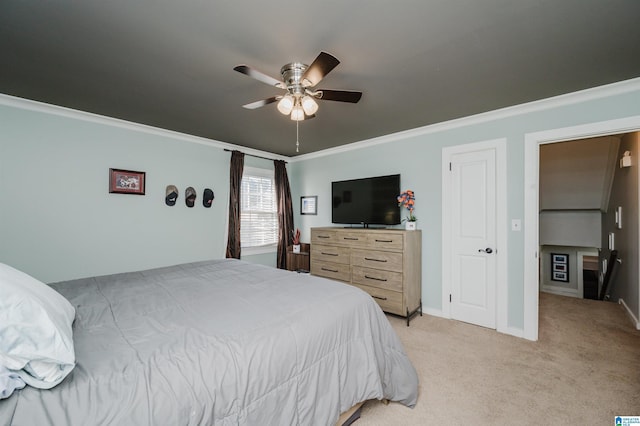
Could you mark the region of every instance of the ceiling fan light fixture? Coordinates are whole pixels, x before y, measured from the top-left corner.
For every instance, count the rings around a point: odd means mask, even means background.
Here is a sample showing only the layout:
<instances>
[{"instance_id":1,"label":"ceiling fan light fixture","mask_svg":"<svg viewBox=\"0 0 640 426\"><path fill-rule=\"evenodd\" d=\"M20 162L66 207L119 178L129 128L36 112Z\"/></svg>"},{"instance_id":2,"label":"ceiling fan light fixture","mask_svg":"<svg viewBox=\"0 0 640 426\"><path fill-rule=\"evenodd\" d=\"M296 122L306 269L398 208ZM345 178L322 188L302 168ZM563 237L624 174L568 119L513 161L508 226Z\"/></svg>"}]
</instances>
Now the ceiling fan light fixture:
<instances>
[{"instance_id":1,"label":"ceiling fan light fixture","mask_svg":"<svg viewBox=\"0 0 640 426\"><path fill-rule=\"evenodd\" d=\"M289 115L292 111L294 107L294 99L291 95L287 94L279 101L277 105L277 109L283 114L285 115Z\"/></svg>"},{"instance_id":2,"label":"ceiling fan light fixture","mask_svg":"<svg viewBox=\"0 0 640 426\"><path fill-rule=\"evenodd\" d=\"M321 52L309 66L298 61L287 64L281 68L281 81L245 65L237 65L234 70L271 86L277 87L286 91L285 95L272 97L242 106L248 109L254 109L276 102L278 111L284 115L289 115L291 120L296 122L296 152L299 152L299 122L309 118L313 118L319 107L315 99L343 102L357 103L362 96L361 92L337 90L316 90L312 89L330 72L340 63L338 59L325 52Z\"/></svg>"},{"instance_id":3,"label":"ceiling fan light fixture","mask_svg":"<svg viewBox=\"0 0 640 426\"><path fill-rule=\"evenodd\" d=\"M291 114L291 120L297 121L301 121L305 119L305 113L302 107L298 104L292 109Z\"/></svg>"},{"instance_id":4,"label":"ceiling fan light fixture","mask_svg":"<svg viewBox=\"0 0 640 426\"><path fill-rule=\"evenodd\" d=\"M312 115L316 113L318 109L318 105L317 103L311 96L305 95L302 99L302 107L306 115Z\"/></svg>"}]
</instances>

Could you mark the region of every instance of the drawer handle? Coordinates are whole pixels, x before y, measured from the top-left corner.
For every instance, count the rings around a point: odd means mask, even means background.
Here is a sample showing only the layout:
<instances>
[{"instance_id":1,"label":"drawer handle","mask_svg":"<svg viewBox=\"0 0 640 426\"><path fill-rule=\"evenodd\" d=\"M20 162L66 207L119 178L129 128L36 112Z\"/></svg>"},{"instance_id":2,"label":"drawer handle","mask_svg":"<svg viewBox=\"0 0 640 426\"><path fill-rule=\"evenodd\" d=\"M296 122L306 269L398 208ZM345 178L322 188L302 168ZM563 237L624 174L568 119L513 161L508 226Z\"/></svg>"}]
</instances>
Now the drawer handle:
<instances>
[{"instance_id":1,"label":"drawer handle","mask_svg":"<svg viewBox=\"0 0 640 426\"><path fill-rule=\"evenodd\" d=\"M317 238L329 239L330 237L331 236L319 235L318 234Z\"/></svg>"},{"instance_id":2,"label":"drawer handle","mask_svg":"<svg viewBox=\"0 0 640 426\"><path fill-rule=\"evenodd\" d=\"M381 300L387 300L387 298L385 297L374 296L372 295L373 298Z\"/></svg>"},{"instance_id":3,"label":"drawer handle","mask_svg":"<svg viewBox=\"0 0 640 426\"><path fill-rule=\"evenodd\" d=\"M369 279L379 281L386 282L387 280L388 279L373 277L367 275L363 276L367 279Z\"/></svg>"},{"instance_id":4,"label":"drawer handle","mask_svg":"<svg viewBox=\"0 0 640 426\"><path fill-rule=\"evenodd\" d=\"M354 237L343 237L344 240L358 241L359 239L360 238Z\"/></svg>"},{"instance_id":5,"label":"drawer handle","mask_svg":"<svg viewBox=\"0 0 640 426\"><path fill-rule=\"evenodd\" d=\"M337 270L329 269L324 267L321 267L321 270L335 273L340 272Z\"/></svg>"},{"instance_id":6,"label":"drawer handle","mask_svg":"<svg viewBox=\"0 0 640 426\"><path fill-rule=\"evenodd\" d=\"M377 239L374 241L378 242L389 243L393 242L393 240L381 240Z\"/></svg>"},{"instance_id":7,"label":"drawer handle","mask_svg":"<svg viewBox=\"0 0 640 426\"><path fill-rule=\"evenodd\" d=\"M385 263L388 261L385 259L381 259L369 258L365 257L364 259L368 261L372 261Z\"/></svg>"},{"instance_id":8,"label":"drawer handle","mask_svg":"<svg viewBox=\"0 0 640 426\"><path fill-rule=\"evenodd\" d=\"M335 253L331 253L321 252L322 255L333 256L339 256L339 254Z\"/></svg>"}]
</instances>

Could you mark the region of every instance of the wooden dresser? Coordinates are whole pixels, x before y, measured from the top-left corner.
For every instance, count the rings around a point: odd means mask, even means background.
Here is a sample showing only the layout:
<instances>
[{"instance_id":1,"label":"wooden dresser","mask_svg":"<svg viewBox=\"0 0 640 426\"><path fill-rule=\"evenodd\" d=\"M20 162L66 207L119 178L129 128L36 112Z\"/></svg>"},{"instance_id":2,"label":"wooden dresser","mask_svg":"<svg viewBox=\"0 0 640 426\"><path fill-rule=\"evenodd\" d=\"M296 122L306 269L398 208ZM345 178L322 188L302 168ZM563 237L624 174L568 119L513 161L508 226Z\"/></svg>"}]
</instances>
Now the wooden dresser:
<instances>
[{"instance_id":1,"label":"wooden dresser","mask_svg":"<svg viewBox=\"0 0 640 426\"><path fill-rule=\"evenodd\" d=\"M326 228L311 228L311 274L342 281L358 287L370 294L386 312L405 317L408 325L410 318L417 313L422 314L421 291L421 230L409 231L397 229L364 229L325 227Z\"/></svg>"}]
</instances>

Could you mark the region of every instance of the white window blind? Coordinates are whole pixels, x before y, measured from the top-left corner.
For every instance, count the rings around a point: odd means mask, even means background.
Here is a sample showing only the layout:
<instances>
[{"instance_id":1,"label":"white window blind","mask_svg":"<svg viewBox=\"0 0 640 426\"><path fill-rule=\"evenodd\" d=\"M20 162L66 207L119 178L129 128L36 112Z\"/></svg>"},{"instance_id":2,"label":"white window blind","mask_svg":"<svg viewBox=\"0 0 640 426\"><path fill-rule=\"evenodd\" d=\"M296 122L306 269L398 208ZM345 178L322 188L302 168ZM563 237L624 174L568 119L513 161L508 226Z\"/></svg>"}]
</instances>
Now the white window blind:
<instances>
[{"instance_id":1,"label":"white window blind","mask_svg":"<svg viewBox=\"0 0 640 426\"><path fill-rule=\"evenodd\" d=\"M244 248L272 246L277 244L278 224L274 176L273 171L269 170L245 167L241 184L240 218L241 222L241 247Z\"/></svg>"}]
</instances>

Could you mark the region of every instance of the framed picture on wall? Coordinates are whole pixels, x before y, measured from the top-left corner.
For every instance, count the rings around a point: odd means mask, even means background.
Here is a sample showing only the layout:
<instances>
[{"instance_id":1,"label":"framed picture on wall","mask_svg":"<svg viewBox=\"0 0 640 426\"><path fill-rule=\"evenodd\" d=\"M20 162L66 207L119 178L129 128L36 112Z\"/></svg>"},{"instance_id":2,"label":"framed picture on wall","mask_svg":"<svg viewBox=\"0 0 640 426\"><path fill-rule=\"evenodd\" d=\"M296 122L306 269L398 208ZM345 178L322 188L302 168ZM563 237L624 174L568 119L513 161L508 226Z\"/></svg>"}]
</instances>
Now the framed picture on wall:
<instances>
[{"instance_id":1,"label":"framed picture on wall","mask_svg":"<svg viewBox=\"0 0 640 426\"><path fill-rule=\"evenodd\" d=\"M569 265L568 263L569 255L565 254L551 253L551 280L555 281L564 282L569 282Z\"/></svg>"},{"instance_id":2,"label":"framed picture on wall","mask_svg":"<svg viewBox=\"0 0 640 426\"><path fill-rule=\"evenodd\" d=\"M553 280L555 281L568 282L568 276L566 273L562 272L553 272L552 279Z\"/></svg>"},{"instance_id":3,"label":"framed picture on wall","mask_svg":"<svg viewBox=\"0 0 640 426\"><path fill-rule=\"evenodd\" d=\"M145 172L117 169L109 168L109 193L117 193L141 195L145 195Z\"/></svg>"},{"instance_id":4,"label":"framed picture on wall","mask_svg":"<svg viewBox=\"0 0 640 426\"><path fill-rule=\"evenodd\" d=\"M302 196L300 200L300 215L317 215L317 196Z\"/></svg>"}]
</instances>

